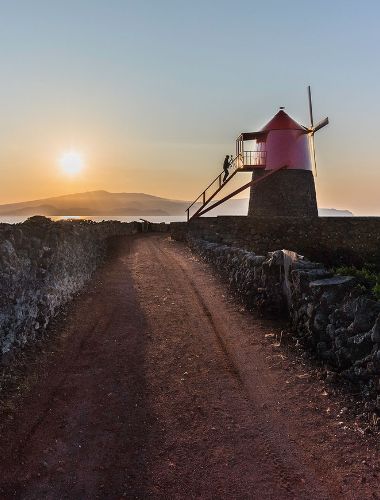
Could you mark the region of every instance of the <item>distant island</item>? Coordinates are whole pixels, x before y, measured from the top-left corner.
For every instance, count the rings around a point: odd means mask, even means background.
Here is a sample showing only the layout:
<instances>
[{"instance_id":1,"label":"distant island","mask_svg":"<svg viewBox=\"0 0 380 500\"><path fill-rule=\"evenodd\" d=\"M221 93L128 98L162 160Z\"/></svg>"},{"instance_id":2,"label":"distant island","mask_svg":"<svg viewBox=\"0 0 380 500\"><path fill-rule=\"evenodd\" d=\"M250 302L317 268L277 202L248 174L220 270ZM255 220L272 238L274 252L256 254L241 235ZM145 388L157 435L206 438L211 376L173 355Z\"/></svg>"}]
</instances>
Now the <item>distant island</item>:
<instances>
[{"instance_id":1,"label":"distant island","mask_svg":"<svg viewBox=\"0 0 380 500\"><path fill-rule=\"evenodd\" d=\"M187 207L191 202L180 200L173 200L142 193L112 193L102 190L98 190L29 201L0 205L0 216L7 216L11 215L22 216L42 215L47 216L140 216L175 216L184 215ZM209 215L246 215L248 208L248 198L234 199L227 201L224 205L213 210ZM342 210L321 208L318 214L322 216L354 216L349 210Z\"/></svg>"},{"instance_id":2,"label":"distant island","mask_svg":"<svg viewBox=\"0 0 380 500\"><path fill-rule=\"evenodd\" d=\"M99 216L103 215L107 216L118 215L122 216L149 215L181 215L184 213L188 203L184 201L171 200L142 193L110 193L106 191L101 190L60 196L43 199L22 202L10 204L0 205L0 215L19 215L24 216L34 215L55 216L64 215L73 216L77 215L86 216Z\"/></svg>"}]
</instances>

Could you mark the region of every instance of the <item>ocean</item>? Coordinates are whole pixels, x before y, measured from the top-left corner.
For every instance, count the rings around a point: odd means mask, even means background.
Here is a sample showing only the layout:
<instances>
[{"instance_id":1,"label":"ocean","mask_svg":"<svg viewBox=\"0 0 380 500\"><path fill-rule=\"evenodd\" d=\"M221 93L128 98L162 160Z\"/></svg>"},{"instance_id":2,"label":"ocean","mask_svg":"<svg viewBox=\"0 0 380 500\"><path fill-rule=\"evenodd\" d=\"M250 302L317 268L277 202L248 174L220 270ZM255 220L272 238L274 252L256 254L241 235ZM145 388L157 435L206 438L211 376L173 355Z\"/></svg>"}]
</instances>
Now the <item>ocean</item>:
<instances>
[{"instance_id":1,"label":"ocean","mask_svg":"<svg viewBox=\"0 0 380 500\"><path fill-rule=\"evenodd\" d=\"M139 216L63 216L54 216L48 217L54 221L70 219L78 220L91 220L97 222L115 220L123 222L128 222L139 221L139 219L144 219L149 221L153 223L160 223L181 222L186 221L186 215L176 216L147 216L143 215ZM0 223L15 224L24 222L29 216L10 216L0 216Z\"/></svg>"}]
</instances>

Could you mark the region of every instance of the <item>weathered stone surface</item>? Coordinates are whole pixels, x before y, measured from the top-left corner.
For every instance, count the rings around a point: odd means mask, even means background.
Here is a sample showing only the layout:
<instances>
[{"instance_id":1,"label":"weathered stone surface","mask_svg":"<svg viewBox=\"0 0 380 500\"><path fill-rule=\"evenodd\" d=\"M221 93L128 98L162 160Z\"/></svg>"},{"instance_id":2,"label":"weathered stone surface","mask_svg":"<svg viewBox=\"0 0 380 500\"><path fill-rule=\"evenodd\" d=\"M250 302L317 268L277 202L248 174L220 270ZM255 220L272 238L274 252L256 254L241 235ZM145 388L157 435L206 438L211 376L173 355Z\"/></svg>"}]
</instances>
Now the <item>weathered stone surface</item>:
<instances>
[{"instance_id":1,"label":"weathered stone surface","mask_svg":"<svg viewBox=\"0 0 380 500\"><path fill-rule=\"evenodd\" d=\"M354 279L353 277L345 276L334 276L334 277L318 280L310 282L309 286L312 288L317 287L323 288L328 287L340 287L348 285L353 283Z\"/></svg>"},{"instance_id":2,"label":"weathered stone surface","mask_svg":"<svg viewBox=\"0 0 380 500\"><path fill-rule=\"evenodd\" d=\"M380 259L380 217L289 217L285 216L273 217L221 216L217 217L203 217L191 220L190 223L171 223L171 234L174 239L185 241L188 236L222 244L230 244L263 255L276 248L283 248L290 249L313 260L329 265L349 264L360 266L369 262L378 263Z\"/></svg>"},{"instance_id":3,"label":"weathered stone surface","mask_svg":"<svg viewBox=\"0 0 380 500\"><path fill-rule=\"evenodd\" d=\"M248 216L258 216L273 217L286 215L296 217L318 217L318 212L313 172L305 170L290 169L276 172L276 174L252 186L250 190L250 198ZM255 168L252 175L252 180L256 180L269 172L260 168Z\"/></svg>"},{"instance_id":4,"label":"weathered stone surface","mask_svg":"<svg viewBox=\"0 0 380 500\"><path fill-rule=\"evenodd\" d=\"M380 314L379 314L373 327L371 330L371 338L372 342L377 343L375 344L380 344Z\"/></svg>"}]
</instances>

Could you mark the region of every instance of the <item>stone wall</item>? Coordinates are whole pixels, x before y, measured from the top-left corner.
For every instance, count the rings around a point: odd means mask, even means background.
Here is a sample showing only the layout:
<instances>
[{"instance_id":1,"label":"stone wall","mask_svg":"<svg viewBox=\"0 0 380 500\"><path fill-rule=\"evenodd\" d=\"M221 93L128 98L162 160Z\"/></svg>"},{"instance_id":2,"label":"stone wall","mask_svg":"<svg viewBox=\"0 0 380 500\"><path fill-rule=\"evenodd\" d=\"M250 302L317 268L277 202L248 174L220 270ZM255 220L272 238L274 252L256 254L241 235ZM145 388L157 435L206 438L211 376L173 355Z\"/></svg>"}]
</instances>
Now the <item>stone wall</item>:
<instances>
[{"instance_id":1,"label":"stone wall","mask_svg":"<svg viewBox=\"0 0 380 500\"><path fill-rule=\"evenodd\" d=\"M380 265L380 217L314 217L310 218L280 217L265 218L261 217L227 216L212 218L199 218L186 223L171 223L171 230L172 238L185 241L187 235L218 243L232 245L263 254L276 248L286 248L328 265L350 264L359 266L367 262Z\"/></svg>"},{"instance_id":2,"label":"stone wall","mask_svg":"<svg viewBox=\"0 0 380 500\"><path fill-rule=\"evenodd\" d=\"M95 269L104 257L107 245L107 239L116 235L129 235L144 230L156 230L155 224L148 228L139 223L123 223L114 221L97 223L89 221L65 221L55 222L43 217L33 217L21 224L0 224L0 359L13 348L20 346L42 335L49 321L56 313L59 307L65 303L88 281ZM161 224L156 228L161 230Z\"/></svg>"},{"instance_id":3,"label":"stone wall","mask_svg":"<svg viewBox=\"0 0 380 500\"><path fill-rule=\"evenodd\" d=\"M189 244L202 258L213 264L249 308L266 312L287 314L290 319L295 334L323 360L343 376L360 385L375 398L380 394L379 378L380 374L380 305L369 292L363 291L354 278L349 276L335 276L321 264L311 262L292 252L281 250L260 255L236 247L208 242L204 240L190 238Z\"/></svg>"},{"instance_id":4,"label":"stone wall","mask_svg":"<svg viewBox=\"0 0 380 500\"><path fill-rule=\"evenodd\" d=\"M299 169L288 169L279 171L262 181L252 186L250 190L250 199L248 212L249 216L260 216L271 217L280 216L317 217L318 213L314 177L311 171ZM253 172L253 179L256 180L263 176L268 174L267 170L260 168L255 168Z\"/></svg>"}]
</instances>

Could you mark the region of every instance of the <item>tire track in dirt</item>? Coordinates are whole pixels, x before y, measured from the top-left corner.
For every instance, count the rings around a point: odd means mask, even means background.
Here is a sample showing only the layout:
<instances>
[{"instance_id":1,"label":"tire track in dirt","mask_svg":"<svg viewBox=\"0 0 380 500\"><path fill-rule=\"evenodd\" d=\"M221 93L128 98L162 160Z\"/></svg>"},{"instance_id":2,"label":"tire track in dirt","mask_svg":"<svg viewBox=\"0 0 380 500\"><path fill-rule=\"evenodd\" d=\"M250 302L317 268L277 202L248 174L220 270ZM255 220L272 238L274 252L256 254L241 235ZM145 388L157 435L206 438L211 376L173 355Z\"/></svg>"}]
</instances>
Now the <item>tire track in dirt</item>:
<instances>
[{"instance_id":1,"label":"tire track in dirt","mask_svg":"<svg viewBox=\"0 0 380 500\"><path fill-rule=\"evenodd\" d=\"M231 499L278 500L365 499L376 498L378 487L375 465L378 460L375 444L337 426L329 414L339 409L336 401L321 395L324 390L319 381L304 377L305 366L300 367L263 339L277 327L244 311L226 292L225 287L207 265L195 259L187 248L169 240L166 235L144 235L116 239L110 256L88 287L70 306L65 326L57 326L52 334L61 339L60 349L48 349L47 360L30 373L33 386L20 401L13 421L0 420L0 499L112 499L116 498L151 499Z\"/></svg>"},{"instance_id":2,"label":"tire track in dirt","mask_svg":"<svg viewBox=\"0 0 380 500\"><path fill-rule=\"evenodd\" d=\"M54 385L48 396L45 400L43 404L44 407L34 423L27 432L24 438L21 439L15 453L20 459L28 444L40 426L43 424L47 417L51 408L52 401L60 395L60 392L68 377L70 372L68 371L54 381ZM90 330L88 335L80 341L78 349L72 361L72 366L74 366L79 358L85 344L90 341L92 336L108 327L112 321L112 317L105 316L96 322Z\"/></svg>"},{"instance_id":3,"label":"tire track in dirt","mask_svg":"<svg viewBox=\"0 0 380 500\"><path fill-rule=\"evenodd\" d=\"M355 423L341 416L347 402L336 396L335 391L316 378L314 373L305 374L306 366L302 361L299 368L291 353L272 348L264 339L267 335L274 336L271 322L259 319L246 312L240 314L242 308L234 306L235 300L225 300L219 278L210 272L210 267L196 259L187 248L169 241L161 245L177 262L194 288L200 291L201 298L213 319L229 357L238 370L255 408L265 409L256 416L261 423L263 441L268 453L274 453L273 460L281 464L290 465L293 472L299 467L301 481L306 483L310 492L310 498L341 498L354 499L379 498L378 481L380 466L377 439L370 436L365 439L355 431ZM274 369L267 359L277 359L281 359ZM297 488L294 498L300 498L300 492ZM285 473L285 484L289 481ZM326 392L332 391L331 398ZM334 412L339 416L334 419Z\"/></svg>"},{"instance_id":4,"label":"tire track in dirt","mask_svg":"<svg viewBox=\"0 0 380 500\"><path fill-rule=\"evenodd\" d=\"M271 436L274 432L262 417L262 412L258 412L256 408L252 407L255 429L260 436L259 450L263 462L268 470L274 469L272 474L273 480L277 478L284 492L294 498L310 498L311 494L318 498L331 498L323 486L319 484L313 472L305 470L300 459L295 463L295 457L300 454L294 449L284 454L284 450L276 451L277 447ZM168 262L174 263L176 268L175 277L176 284L181 281L183 290L189 286L204 316L208 321L219 344L220 349L231 372L239 381L248 395L249 393L236 362L233 358L223 333L224 329L216 319L204 299L202 292L198 287L192 276L182 263L175 252L164 250L163 245L150 244L151 251L160 262L165 270L169 269ZM308 483L313 487L308 491L304 490L300 480L300 476L304 477L308 473ZM275 435L273 439L277 440L279 436ZM302 474L296 472L302 470Z\"/></svg>"}]
</instances>

